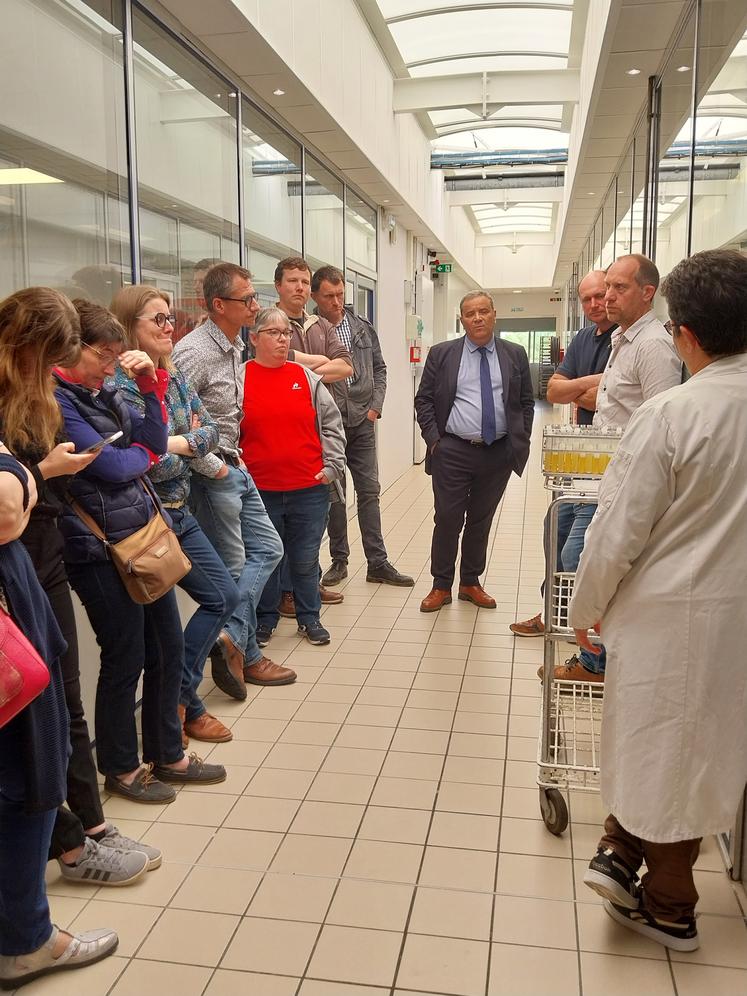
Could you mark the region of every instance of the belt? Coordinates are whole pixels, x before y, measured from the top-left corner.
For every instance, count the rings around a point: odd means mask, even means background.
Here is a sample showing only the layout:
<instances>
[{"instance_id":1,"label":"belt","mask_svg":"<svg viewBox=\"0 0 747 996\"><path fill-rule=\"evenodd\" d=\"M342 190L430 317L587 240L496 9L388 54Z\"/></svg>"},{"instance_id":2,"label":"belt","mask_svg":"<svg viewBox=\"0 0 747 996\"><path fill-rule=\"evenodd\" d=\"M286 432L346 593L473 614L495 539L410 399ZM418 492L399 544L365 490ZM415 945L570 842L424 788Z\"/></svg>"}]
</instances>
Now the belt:
<instances>
[{"instance_id":1,"label":"belt","mask_svg":"<svg viewBox=\"0 0 747 996\"><path fill-rule=\"evenodd\" d=\"M485 448L495 444L489 444L482 440L470 440L452 433L446 432L445 435L451 438L453 438L459 441L476 447ZM502 436L497 439L493 442L498 442L506 437Z\"/></svg>"},{"instance_id":2,"label":"belt","mask_svg":"<svg viewBox=\"0 0 747 996\"><path fill-rule=\"evenodd\" d=\"M232 454L224 451L220 451L220 455L225 462L230 465L237 468L240 467L240 459L238 455Z\"/></svg>"}]
</instances>

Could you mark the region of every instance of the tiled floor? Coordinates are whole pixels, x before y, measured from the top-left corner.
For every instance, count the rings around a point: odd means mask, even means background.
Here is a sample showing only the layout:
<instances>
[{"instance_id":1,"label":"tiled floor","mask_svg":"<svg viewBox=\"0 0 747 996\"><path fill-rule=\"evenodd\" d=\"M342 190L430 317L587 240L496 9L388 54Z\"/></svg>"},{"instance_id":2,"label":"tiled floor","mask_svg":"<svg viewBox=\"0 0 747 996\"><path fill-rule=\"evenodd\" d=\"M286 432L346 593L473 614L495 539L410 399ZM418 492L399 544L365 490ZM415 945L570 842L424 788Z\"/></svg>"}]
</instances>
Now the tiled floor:
<instances>
[{"instance_id":1,"label":"tiled floor","mask_svg":"<svg viewBox=\"0 0 747 996\"><path fill-rule=\"evenodd\" d=\"M424 996L617 995L742 996L747 990L746 897L725 876L714 841L707 842L698 865L701 949L694 955L671 955L651 942L635 938L610 921L579 879L598 839L601 805L595 796L572 795L570 828L561 839L549 835L540 818L535 777L541 641L513 641L507 623L534 613L542 571L541 524L546 505L536 445L528 474L511 482L491 538L486 587L500 602L494 613L456 602L438 614L421 615L417 605L430 585L428 558L432 509L429 479L416 467L383 496L385 534L392 561L418 578L414 591L365 583L358 541L343 605L325 611L334 642L324 649L301 643L287 620L269 646L273 658L297 668L298 683L284 688L250 689L247 703L231 702L205 682L208 707L233 728L234 741L205 751L230 772L226 783L201 790L182 790L173 805L153 809L110 798L105 810L124 832L163 847L164 865L129 888L105 889L64 884L50 865L49 891L56 922L76 929L110 925L121 934L118 954L87 970L33 983L23 993L136 996L160 993L184 996Z\"/></svg>"}]
</instances>

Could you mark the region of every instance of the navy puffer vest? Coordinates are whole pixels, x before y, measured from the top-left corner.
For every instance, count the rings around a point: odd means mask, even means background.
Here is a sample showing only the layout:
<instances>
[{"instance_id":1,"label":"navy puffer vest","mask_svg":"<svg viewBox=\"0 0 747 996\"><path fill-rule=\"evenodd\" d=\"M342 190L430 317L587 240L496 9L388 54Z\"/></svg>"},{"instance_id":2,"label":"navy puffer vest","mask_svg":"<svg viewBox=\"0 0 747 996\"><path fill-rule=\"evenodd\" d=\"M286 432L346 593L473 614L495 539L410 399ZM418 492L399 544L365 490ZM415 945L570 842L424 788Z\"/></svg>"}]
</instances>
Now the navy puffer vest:
<instances>
[{"instance_id":1,"label":"navy puffer vest","mask_svg":"<svg viewBox=\"0 0 747 996\"><path fill-rule=\"evenodd\" d=\"M116 543L146 524L153 515L153 505L139 481L109 483L87 477L84 471L71 479L69 493L95 520L110 541ZM68 398L83 418L102 436L121 430L124 436L110 445L125 449L132 444L132 422L129 408L119 391L103 387L95 397L89 390L77 385L59 381L55 392ZM65 539L64 560L70 563L109 560L104 544L91 533L70 506L66 505L58 523Z\"/></svg>"}]
</instances>

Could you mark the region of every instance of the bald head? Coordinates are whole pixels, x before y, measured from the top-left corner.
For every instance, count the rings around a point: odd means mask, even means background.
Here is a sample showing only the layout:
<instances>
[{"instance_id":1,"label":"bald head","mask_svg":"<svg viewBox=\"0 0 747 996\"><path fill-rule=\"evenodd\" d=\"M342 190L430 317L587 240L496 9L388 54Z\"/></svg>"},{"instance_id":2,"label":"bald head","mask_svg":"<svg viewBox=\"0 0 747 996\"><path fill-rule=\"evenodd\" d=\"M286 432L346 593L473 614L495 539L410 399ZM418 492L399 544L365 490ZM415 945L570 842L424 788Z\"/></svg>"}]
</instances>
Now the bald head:
<instances>
[{"instance_id":1,"label":"bald head","mask_svg":"<svg viewBox=\"0 0 747 996\"><path fill-rule=\"evenodd\" d=\"M613 322L608 319L605 307L605 295L606 291L604 270L593 270L582 279L578 286L578 295L584 315L589 322L595 324L603 332L612 326Z\"/></svg>"}]
</instances>

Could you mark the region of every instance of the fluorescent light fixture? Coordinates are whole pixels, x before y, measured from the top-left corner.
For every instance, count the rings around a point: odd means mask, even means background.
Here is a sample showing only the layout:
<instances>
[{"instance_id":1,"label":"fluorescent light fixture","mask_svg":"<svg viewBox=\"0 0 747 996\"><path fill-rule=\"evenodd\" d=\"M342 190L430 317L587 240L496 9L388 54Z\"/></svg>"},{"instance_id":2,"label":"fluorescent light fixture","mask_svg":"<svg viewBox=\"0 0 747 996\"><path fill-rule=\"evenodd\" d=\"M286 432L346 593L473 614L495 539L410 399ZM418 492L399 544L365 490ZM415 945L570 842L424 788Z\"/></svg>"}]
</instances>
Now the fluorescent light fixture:
<instances>
[{"instance_id":1,"label":"fluorescent light fixture","mask_svg":"<svg viewBox=\"0 0 747 996\"><path fill-rule=\"evenodd\" d=\"M519 289L516 289L512 292L515 294L521 294L522 292L523 291Z\"/></svg>"},{"instance_id":2,"label":"fluorescent light fixture","mask_svg":"<svg viewBox=\"0 0 747 996\"><path fill-rule=\"evenodd\" d=\"M689 72L691 67L684 65L677 67L677 72L681 73L688 72Z\"/></svg>"},{"instance_id":3,"label":"fluorescent light fixture","mask_svg":"<svg viewBox=\"0 0 747 996\"><path fill-rule=\"evenodd\" d=\"M626 72L627 75L631 76L635 76L640 75L641 71L641 70L636 68L632 68L627 71Z\"/></svg>"},{"instance_id":4,"label":"fluorescent light fixture","mask_svg":"<svg viewBox=\"0 0 747 996\"><path fill-rule=\"evenodd\" d=\"M272 93L276 96L281 96L285 94L284 90L280 88L276 88Z\"/></svg>"},{"instance_id":5,"label":"fluorescent light fixture","mask_svg":"<svg viewBox=\"0 0 747 996\"><path fill-rule=\"evenodd\" d=\"M51 183L60 183L65 182L59 179L29 168L5 168L0 170L0 185L17 185Z\"/></svg>"}]
</instances>

